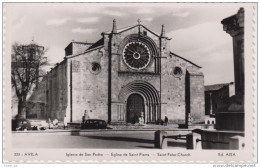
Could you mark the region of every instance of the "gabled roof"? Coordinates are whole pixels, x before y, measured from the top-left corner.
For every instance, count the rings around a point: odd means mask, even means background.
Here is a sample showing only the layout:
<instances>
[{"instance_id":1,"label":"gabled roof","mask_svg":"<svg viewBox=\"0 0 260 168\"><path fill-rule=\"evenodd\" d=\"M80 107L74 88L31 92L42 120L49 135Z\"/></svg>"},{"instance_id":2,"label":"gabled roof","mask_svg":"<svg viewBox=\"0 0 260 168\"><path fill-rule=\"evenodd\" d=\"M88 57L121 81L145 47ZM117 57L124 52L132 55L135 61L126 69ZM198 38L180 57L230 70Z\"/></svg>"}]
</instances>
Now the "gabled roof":
<instances>
[{"instance_id":1,"label":"gabled roof","mask_svg":"<svg viewBox=\"0 0 260 168\"><path fill-rule=\"evenodd\" d=\"M176 54L172 52L170 52L170 55L172 55L182 59L186 61L199 68L203 68L194 63Z\"/></svg>"},{"instance_id":2,"label":"gabled roof","mask_svg":"<svg viewBox=\"0 0 260 168\"><path fill-rule=\"evenodd\" d=\"M117 34L124 32L139 26L142 27L151 33L158 37L160 37L160 35L144 26L145 25L139 24L131 26L130 26L123 28L117 29ZM112 32L110 31L106 31L106 32L101 33L103 34L109 34ZM172 38L165 37L169 40Z\"/></svg>"},{"instance_id":3,"label":"gabled roof","mask_svg":"<svg viewBox=\"0 0 260 168\"><path fill-rule=\"evenodd\" d=\"M128 26L123 28L117 29L117 33L122 33L123 32L131 29L138 26L139 25L135 25L131 26ZM102 34L109 34L113 31L105 31L107 32L103 32Z\"/></svg>"}]
</instances>

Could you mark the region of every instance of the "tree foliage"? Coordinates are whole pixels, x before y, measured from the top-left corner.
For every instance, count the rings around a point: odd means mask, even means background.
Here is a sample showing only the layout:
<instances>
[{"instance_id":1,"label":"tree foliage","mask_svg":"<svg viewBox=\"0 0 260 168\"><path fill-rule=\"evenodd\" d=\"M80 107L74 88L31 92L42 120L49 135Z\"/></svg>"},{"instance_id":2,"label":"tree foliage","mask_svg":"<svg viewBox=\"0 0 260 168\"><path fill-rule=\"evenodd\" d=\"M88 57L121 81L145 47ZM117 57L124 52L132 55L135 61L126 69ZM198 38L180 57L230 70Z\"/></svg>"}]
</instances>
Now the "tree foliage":
<instances>
[{"instance_id":1,"label":"tree foliage","mask_svg":"<svg viewBox=\"0 0 260 168\"><path fill-rule=\"evenodd\" d=\"M15 42L12 46L12 52L11 77L12 87L14 88L16 95L18 99L18 116L23 117L25 117L25 114L26 100L29 93L34 87L37 87L39 79L44 75L44 72L41 67L47 64L47 60L44 56L47 50L43 47L38 45L34 43L28 44L30 45L21 45Z\"/></svg>"}]
</instances>

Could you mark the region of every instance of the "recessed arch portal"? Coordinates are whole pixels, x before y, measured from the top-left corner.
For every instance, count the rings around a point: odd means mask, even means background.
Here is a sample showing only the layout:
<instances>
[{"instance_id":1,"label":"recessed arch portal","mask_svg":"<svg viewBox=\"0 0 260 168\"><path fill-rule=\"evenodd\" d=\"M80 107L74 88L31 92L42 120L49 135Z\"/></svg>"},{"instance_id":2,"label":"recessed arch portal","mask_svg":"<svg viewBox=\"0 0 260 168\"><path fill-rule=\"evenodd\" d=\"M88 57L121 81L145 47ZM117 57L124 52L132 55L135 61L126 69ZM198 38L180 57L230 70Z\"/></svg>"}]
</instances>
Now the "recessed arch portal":
<instances>
[{"instance_id":1,"label":"recessed arch portal","mask_svg":"<svg viewBox=\"0 0 260 168\"><path fill-rule=\"evenodd\" d=\"M144 100L144 106L145 122L147 123L152 122L156 122L161 117L159 96L158 92L155 88L154 86L147 82L143 81L134 81L124 86L121 90L119 96L119 100L124 103L127 104L127 101L130 95L134 94L138 94L142 96Z\"/></svg>"}]
</instances>

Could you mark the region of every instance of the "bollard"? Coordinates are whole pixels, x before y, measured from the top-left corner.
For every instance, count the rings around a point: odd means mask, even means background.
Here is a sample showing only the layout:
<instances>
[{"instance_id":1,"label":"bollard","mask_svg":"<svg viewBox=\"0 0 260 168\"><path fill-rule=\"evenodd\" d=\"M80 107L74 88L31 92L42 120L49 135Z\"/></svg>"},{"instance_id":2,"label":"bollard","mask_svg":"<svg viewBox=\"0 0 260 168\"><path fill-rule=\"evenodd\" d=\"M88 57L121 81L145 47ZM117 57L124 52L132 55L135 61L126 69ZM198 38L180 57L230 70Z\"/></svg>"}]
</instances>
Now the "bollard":
<instances>
[{"instance_id":1,"label":"bollard","mask_svg":"<svg viewBox=\"0 0 260 168\"><path fill-rule=\"evenodd\" d=\"M167 148L167 138L164 138L167 136L167 132L163 131L156 131L155 134L155 140L154 142L155 148L159 148L162 149Z\"/></svg>"},{"instance_id":2,"label":"bollard","mask_svg":"<svg viewBox=\"0 0 260 168\"><path fill-rule=\"evenodd\" d=\"M201 137L202 136L198 133L193 132L192 135L193 141L192 139L193 143L193 149L200 150L202 149L202 142L197 140L202 140Z\"/></svg>"},{"instance_id":3,"label":"bollard","mask_svg":"<svg viewBox=\"0 0 260 168\"><path fill-rule=\"evenodd\" d=\"M189 149L194 149L193 142L193 135L194 134L190 133L186 135L186 148Z\"/></svg>"},{"instance_id":4,"label":"bollard","mask_svg":"<svg viewBox=\"0 0 260 168\"><path fill-rule=\"evenodd\" d=\"M236 149L240 150L238 149L243 149L245 146L245 140L244 142L245 138L243 137L238 135L236 136L230 137L229 140L229 149Z\"/></svg>"}]
</instances>

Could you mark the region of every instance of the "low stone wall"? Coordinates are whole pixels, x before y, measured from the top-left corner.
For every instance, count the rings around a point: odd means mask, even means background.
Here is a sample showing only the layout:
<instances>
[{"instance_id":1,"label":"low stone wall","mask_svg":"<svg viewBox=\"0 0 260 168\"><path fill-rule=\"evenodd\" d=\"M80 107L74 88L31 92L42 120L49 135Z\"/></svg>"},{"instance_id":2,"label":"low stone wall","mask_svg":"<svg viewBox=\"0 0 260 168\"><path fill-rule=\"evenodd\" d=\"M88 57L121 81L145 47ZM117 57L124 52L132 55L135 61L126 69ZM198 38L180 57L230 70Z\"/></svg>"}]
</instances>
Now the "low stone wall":
<instances>
[{"instance_id":1,"label":"low stone wall","mask_svg":"<svg viewBox=\"0 0 260 168\"><path fill-rule=\"evenodd\" d=\"M244 132L234 131L227 131L205 130L194 130L193 132L198 135L196 139L195 137L195 141L198 140L200 141L202 149L230 149L230 138L238 135L239 136L244 136Z\"/></svg>"}]
</instances>

